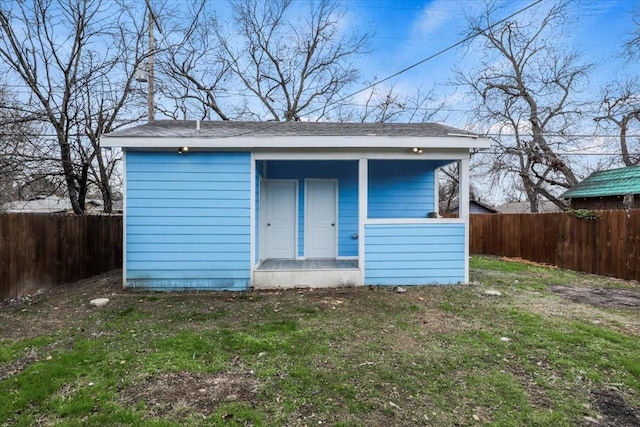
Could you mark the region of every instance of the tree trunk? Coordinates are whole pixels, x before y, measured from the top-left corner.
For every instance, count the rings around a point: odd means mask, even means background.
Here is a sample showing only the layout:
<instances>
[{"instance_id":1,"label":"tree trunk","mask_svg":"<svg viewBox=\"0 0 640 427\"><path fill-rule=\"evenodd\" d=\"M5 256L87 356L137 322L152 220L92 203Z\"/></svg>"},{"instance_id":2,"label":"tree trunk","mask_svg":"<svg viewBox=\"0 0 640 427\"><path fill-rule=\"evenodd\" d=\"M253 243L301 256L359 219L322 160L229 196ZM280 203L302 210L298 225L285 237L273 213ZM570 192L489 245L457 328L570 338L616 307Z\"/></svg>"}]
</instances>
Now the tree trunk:
<instances>
[{"instance_id":1,"label":"tree trunk","mask_svg":"<svg viewBox=\"0 0 640 427\"><path fill-rule=\"evenodd\" d=\"M80 196L78 187L75 179L75 175L72 162L70 146L64 135L59 134L58 138L60 150L61 161L68 195L74 214L84 214L84 202L80 202Z\"/></svg>"}]
</instances>

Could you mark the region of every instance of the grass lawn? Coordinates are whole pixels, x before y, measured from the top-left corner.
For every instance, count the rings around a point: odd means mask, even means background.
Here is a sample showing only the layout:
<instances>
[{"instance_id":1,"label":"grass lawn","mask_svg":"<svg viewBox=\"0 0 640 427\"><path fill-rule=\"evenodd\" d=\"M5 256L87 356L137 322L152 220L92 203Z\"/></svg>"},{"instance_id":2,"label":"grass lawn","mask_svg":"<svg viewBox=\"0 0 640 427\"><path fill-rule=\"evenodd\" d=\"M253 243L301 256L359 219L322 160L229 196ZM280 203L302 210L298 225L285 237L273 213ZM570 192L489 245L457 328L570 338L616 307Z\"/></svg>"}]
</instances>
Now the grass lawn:
<instances>
[{"instance_id":1,"label":"grass lawn","mask_svg":"<svg viewBox=\"0 0 640 427\"><path fill-rule=\"evenodd\" d=\"M472 285L411 287L401 294L380 287L235 293L141 293L122 291L117 274L106 275L57 289L37 297L0 306L0 425L147 425L154 426L219 425L451 426L468 425L525 426L640 425L640 308L632 303L640 293L640 284L486 257L472 258ZM609 297L589 303L575 299L582 292L599 296L625 291L630 304L612 305ZM112 300L104 309L89 306L89 299L107 296ZM502 296L485 295L486 290L498 290Z\"/></svg>"}]
</instances>

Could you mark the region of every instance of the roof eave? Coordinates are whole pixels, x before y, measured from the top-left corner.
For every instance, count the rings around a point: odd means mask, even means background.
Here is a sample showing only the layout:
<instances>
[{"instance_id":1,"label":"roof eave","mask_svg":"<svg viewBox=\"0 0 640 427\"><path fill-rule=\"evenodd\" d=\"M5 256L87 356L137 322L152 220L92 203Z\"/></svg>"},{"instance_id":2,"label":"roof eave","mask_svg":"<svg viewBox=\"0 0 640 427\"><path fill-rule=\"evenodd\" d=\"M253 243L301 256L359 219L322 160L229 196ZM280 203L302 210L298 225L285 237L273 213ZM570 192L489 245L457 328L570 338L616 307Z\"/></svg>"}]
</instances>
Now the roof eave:
<instances>
[{"instance_id":1,"label":"roof eave","mask_svg":"<svg viewBox=\"0 0 640 427\"><path fill-rule=\"evenodd\" d=\"M139 148L144 149L170 149L183 146L188 146L192 148L225 149L245 149L250 150L255 148L292 149L369 149L392 148L445 148L468 149L483 149L490 148L491 141L487 138L473 135L427 136L422 137L416 136L297 136L249 137L234 137L224 138L202 137L121 137L105 135L101 139L101 147Z\"/></svg>"},{"instance_id":2,"label":"roof eave","mask_svg":"<svg viewBox=\"0 0 640 427\"><path fill-rule=\"evenodd\" d=\"M623 197L628 194L632 194L635 195L639 193L630 192L632 193L619 193L593 194L595 193L589 194L569 194L565 193L560 197L568 200L575 199L588 199L608 197Z\"/></svg>"}]
</instances>

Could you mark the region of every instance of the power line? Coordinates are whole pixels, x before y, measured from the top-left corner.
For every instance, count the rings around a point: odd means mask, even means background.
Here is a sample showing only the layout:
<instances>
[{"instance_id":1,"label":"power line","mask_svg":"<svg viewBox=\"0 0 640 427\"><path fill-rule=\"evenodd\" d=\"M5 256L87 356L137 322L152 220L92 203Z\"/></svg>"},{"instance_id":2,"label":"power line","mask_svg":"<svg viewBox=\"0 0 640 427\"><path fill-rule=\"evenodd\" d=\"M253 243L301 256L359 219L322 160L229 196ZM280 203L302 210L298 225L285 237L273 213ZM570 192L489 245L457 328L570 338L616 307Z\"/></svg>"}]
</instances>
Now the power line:
<instances>
[{"instance_id":1,"label":"power line","mask_svg":"<svg viewBox=\"0 0 640 427\"><path fill-rule=\"evenodd\" d=\"M466 113L469 111L462 108L448 107L412 107L407 110L414 111L453 112ZM253 97L251 93L223 89L219 89L219 91L216 95L217 99L233 98L238 97ZM0 89L5 87L24 89L24 90L20 92L32 94L27 84L11 83L12 84L0 83ZM598 114L602 113L602 110L590 109L579 110L583 114ZM376 107L375 102L370 105L359 103L350 102L346 105L357 107L365 107L369 106ZM325 105L322 101L314 100L313 103ZM53 89L62 89L64 86L52 86ZM402 96L403 92L397 95ZM347 95L344 100L349 97ZM319 107L318 109L323 109Z\"/></svg>"},{"instance_id":2,"label":"power line","mask_svg":"<svg viewBox=\"0 0 640 427\"><path fill-rule=\"evenodd\" d=\"M618 153L612 152L570 152L566 153L556 153L557 157L576 156L623 156L619 151ZM480 151L474 154L504 155L508 155L517 156L517 155L526 154L526 153L511 152L501 151ZM638 157L638 154L629 154L633 157Z\"/></svg>"},{"instance_id":3,"label":"power line","mask_svg":"<svg viewBox=\"0 0 640 427\"><path fill-rule=\"evenodd\" d=\"M501 24L535 6L541 3L544 0L537 0L532 3L524 7L502 19L492 24L481 30L477 31L462 39L444 48L429 56L386 77L362 88L350 94L328 104L324 108L320 108L308 112L309 115L323 110L327 107L336 104L374 87L379 85L409 71L410 70L447 52L475 38L485 32Z\"/></svg>"},{"instance_id":4,"label":"power line","mask_svg":"<svg viewBox=\"0 0 640 427\"><path fill-rule=\"evenodd\" d=\"M526 11L543 2L543 0L537 0L532 3L522 8L502 19L488 26L481 30L477 31L462 39L398 71L380 80L366 86L334 101L329 102L322 107L306 112L306 114L311 114L323 111L327 111L328 107L344 102L348 99L358 94L375 87L425 63L475 38L484 32L493 28ZM227 136L227 138L242 136L255 132L255 130L248 130L248 131L237 134ZM279 121L274 121L273 128L285 122Z\"/></svg>"},{"instance_id":5,"label":"power line","mask_svg":"<svg viewBox=\"0 0 640 427\"><path fill-rule=\"evenodd\" d=\"M551 132L545 132L543 135L546 137L553 137L576 138L618 138L621 136L618 134L595 134L587 133L579 134ZM534 135L530 133L521 133L517 134L513 133L486 133L482 136L507 137L513 137L517 136L522 137L533 137ZM640 138L640 134L627 134L626 137L629 138Z\"/></svg>"}]
</instances>

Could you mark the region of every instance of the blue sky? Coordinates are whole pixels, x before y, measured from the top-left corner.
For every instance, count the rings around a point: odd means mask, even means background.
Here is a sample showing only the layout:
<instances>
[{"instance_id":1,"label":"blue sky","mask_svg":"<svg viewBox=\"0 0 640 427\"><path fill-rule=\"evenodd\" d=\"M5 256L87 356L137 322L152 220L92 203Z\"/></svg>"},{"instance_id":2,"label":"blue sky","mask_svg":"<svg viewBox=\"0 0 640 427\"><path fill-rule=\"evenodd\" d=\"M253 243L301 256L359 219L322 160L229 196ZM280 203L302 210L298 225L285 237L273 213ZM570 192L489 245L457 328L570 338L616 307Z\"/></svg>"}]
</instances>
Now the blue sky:
<instances>
[{"instance_id":1,"label":"blue sky","mask_svg":"<svg viewBox=\"0 0 640 427\"><path fill-rule=\"evenodd\" d=\"M362 82L351 87L352 92L373 81L382 79L399 71L456 43L465 37L465 14L476 15L484 8L485 0L335 0L342 3L347 12L342 23L345 29L374 33L370 46L371 52L358 59L357 64L361 72ZM640 8L640 0L574 0L569 10L569 22L565 46L581 51L584 62L594 63L586 96L597 97L602 86L611 78L617 78L626 73L638 76L640 67L632 63L626 63L621 56L623 43L627 40L634 25L631 12L636 7ZM456 126L466 126L469 119L461 110L469 106L461 105L462 91L452 85L454 67L458 66L463 69L474 66L474 59L483 52L467 52L464 46L460 46L421 65L381 85L381 92L393 85L396 91L411 92L420 87L423 92L434 88L439 100L446 104L442 117L437 118ZM500 4L505 7L494 18L498 20L535 2L535 0L500 0ZM209 4L223 22L231 19L228 0L209 0ZM293 9L306 14L310 0L293 0ZM170 5L181 5L184 0L167 0ZM543 7L551 4L556 0L543 0ZM356 103L364 99L362 95L356 98Z\"/></svg>"},{"instance_id":2,"label":"blue sky","mask_svg":"<svg viewBox=\"0 0 640 427\"><path fill-rule=\"evenodd\" d=\"M358 29L374 31L375 35L371 42L372 51L361 64L362 73L369 79L386 77L461 40L464 36L465 14L475 14L485 5L482 0L351 0L344 3L348 11L347 22ZM631 13L635 7L640 7L640 0L577 0L571 6L565 46L577 49L582 55L582 59L595 65L590 75L588 93L594 97L607 80L626 74L637 75L639 70L635 63L627 63L621 55L623 43L627 41L634 26ZM449 101L453 113L446 120L461 121L460 117L455 117L455 88L449 84L452 77L451 69L457 65L463 68L473 63L473 52L464 56L465 48L459 47L425 63L389 82L398 88L407 89L420 86L426 89L435 86L438 93ZM532 0L502 2L508 5L497 18L501 18L530 4Z\"/></svg>"},{"instance_id":3,"label":"blue sky","mask_svg":"<svg viewBox=\"0 0 640 427\"><path fill-rule=\"evenodd\" d=\"M465 14L477 15L485 4L482 0L353 0L346 2L349 24L361 29L376 32L372 42L372 51L362 62L361 71L369 78L381 79L455 44L465 37ZM559 41L560 47L578 50L582 61L594 64L579 96L586 101L593 102L591 110L597 109L602 88L610 81L640 75L639 60L630 61L625 58L623 46L630 38L635 25L632 18L632 11L640 6L640 0L577 0L570 5L566 32ZM460 128L476 124L467 111L462 91L450 83L456 66L464 70L472 66L482 51L467 51L465 47L458 47L419 66L385 84L409 91L416 87L433 88L440 99L445 102L444 112L437 118ZM604 165L612 156L601 157L599 153L611 152L616 145L616 138L582 138L583 148L570 158L576 161L575 170L582 178L602 161ZM502 188L495 188L476 177L476 186L484 189L484 198L499 203L504 196ZM535 1L503 1L506 6L494 20L499 20ZM592 134L594 123L590 116L585 119L584 134ZM473 129L479 131L487 131L487 123ZM587 146L596 147L585 156ZM548 6L552 0L544 0L542 6Z\"/></svg>"}]
</instances>

